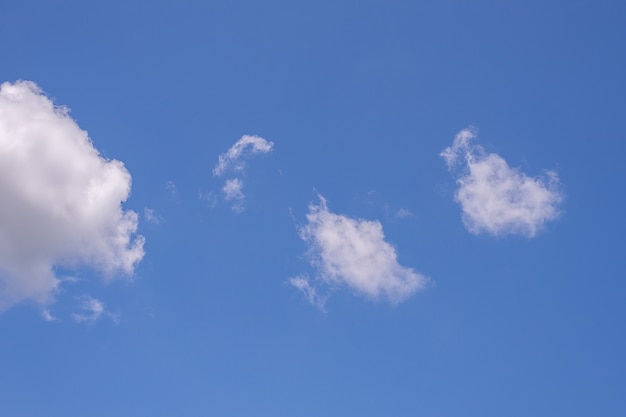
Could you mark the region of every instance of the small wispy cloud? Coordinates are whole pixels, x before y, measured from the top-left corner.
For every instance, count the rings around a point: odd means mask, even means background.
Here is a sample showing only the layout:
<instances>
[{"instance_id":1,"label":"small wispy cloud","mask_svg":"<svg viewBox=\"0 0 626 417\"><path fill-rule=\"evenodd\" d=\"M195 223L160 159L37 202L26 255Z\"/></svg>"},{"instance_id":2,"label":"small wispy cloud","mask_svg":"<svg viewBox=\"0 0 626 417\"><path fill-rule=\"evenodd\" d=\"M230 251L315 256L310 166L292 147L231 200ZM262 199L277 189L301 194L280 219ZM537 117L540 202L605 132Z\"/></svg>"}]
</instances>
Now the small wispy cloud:
<instances>
[{"instance_id":1,"label":"small wispy cloud","mask_svg":"<svg viewBox=\"0 0 626 417\"><path fill-rule=\"evenodd\" d=\"M231 201L234 203L231 207L235 212L239 213L244 210L243 201L245 197L242 191L243 186L243 182L237 178L226 180L225 184L222 190L225 196L225 201Z\"/></svg>"},{"instance_id":2,"label":"small wispy cloud","mask_svg":"<svg viewBox=\"0 0 626 417\"><path fill-rule=\"evenodd\" d=\"M156 211L147 207L144 207L144 218L147 222L158 225L162 222L162 218L158 215Z\"/></svg>"},{"instance_id":3,"label":"small wispy cloud","mask_svg":"<svg viewBox=\"0 0 626 417\"><path fill-rule=\"evenodd\" d=\"M57 319L57 318L53 316L49 309L44 309L41 311L41 315L44 320L48 322L56 321Z\"/></svg>"},{"instance_id":4,"label":"small wispy cloud","mask_svg":"<svg viewBox=\"0 0 626 417\"><path fill-rule=\"evenodd\" d=\"M272 151L274 144L261 137L257 136L243 135L228 151L218 156L218 162L213 170L213 175L217 177L221 176L225 173L231 171L240 174L244 173L245 165L245 161L256 154L266 154ZM243 181L239 178L232 178L225 181L222 191L224 195L225 200L233 202L231 207L234 212L239 213L244 211L245 194L243 192Z\"/></svg>"},{"instance_id":5,"label":"small wispy cloud","mask_svg":"<svg viewBox=\"0 0 626 417\"><path fill-rule=\"evenodd\" d=\"M305 297L309 303L318 308L325 313L325 304L328 298L328 296L323 297L319 295L317 290L310 282L309 278L303 275L299 275L288 280L288 283L292 286L298 289Z\"/></svg>"},{"instance_id":6,"label":"small wispy cloud","mask_svg":"<svg viewBox=\"0 0 626 417\"><path fill-rule=\"evenodd\" d=\"M213 168L213 176L220 176L232 166L234 171L243 171L245 164L245 160L251 156L257 154L265 154L271 152L274 146L273 142L269 142L263 138L255 135L244 135L227 151L219 156L217 165Z\"/></svg>"},{"instance_id":7,"label":"small wispy cloud","mask_svg":"<svg viewBox=\"0 0 626 417\"><path fill-rule=\"evenodd\" d=\"M200 192L198 198L201 200L206 202L210 208L214 208L217 206L218 198L212 191L208 191L210 192L204 193Z\"/></svg>"},{"instance_id":8,"label":"small wispy cloud","mask_svg":"<svg viewBox=\"0 0 626 417\"><path fill-rule=\"evenodd\" d=\"M440 155L446 161L449 171L457 176L458 189L455 194L455 199L461 206L464 225L469 232L474 234L487 233L494 235L516 234L529 237L533 237L544 228L547 222L556 219L559 215L559 204L563 201L558 177L555 171L547 171L545 177L531 178L519 170L510 167L502 157L494 153L487 154L481 145L472 143L476 136L474 129L467 128L461 131L456 135L452 146L446 148Z\"/></svg>"},{"instance_id":9,"label":"small wispy cloud","mask_svg":"<svg viewBox=\"0 0 626 417\"><path fill-rule=\"evenodd\" d=\"M72 314L72 318L78 323L88 323L90 324L95 322L101 318L105 312L105 307L103 302L90 296L86 295L78 298L79 304L80 313L76 313Z\"/></svg>"},{"instance_id":10,"label":"small wispy cloud","mask_svg":"<svg viewBox=\"0 0 626 417\"><path fill-rule=\"evenodd\" d=\"M395 214L395 217L399 219L404 219L413 216L413 214L410 210L403 208L401 208L397 210Z\"/></svg>"},{"instance_id":11,"label":"small wispy cloud","mask_svg":"<svg viewBox=\"0 0 626 417\"><path fill-rule=\"evenodd\" d=\"M300 236L308 245L311 264L317 271L315 283L323 285L331 291L338 287L348 287L357 293L374 300L384 298L394 304L400 303L427 285L429 279L425 276L399 264L395 248L386 241L380 222L352 218L329 211L325 198L319 195L320 204L310 204L307 216L307 224L300 229ZM324 305L325 299L318 296L318 289L306 278L300 275L289 280L290 284L302 291L310 302L319 307Z\"/></svg>"},{"instance_id":12,"label":"small wispy cloud","mask_svg":"<svg viewBox=\"0 0 626 417\"><path fill-rule=\"evenodd\" d=\"M172 180L168 180L166 183L165 188L173 195L175 195L177 191L177 188L175 184Z\"/></svg>"}]
</instances>

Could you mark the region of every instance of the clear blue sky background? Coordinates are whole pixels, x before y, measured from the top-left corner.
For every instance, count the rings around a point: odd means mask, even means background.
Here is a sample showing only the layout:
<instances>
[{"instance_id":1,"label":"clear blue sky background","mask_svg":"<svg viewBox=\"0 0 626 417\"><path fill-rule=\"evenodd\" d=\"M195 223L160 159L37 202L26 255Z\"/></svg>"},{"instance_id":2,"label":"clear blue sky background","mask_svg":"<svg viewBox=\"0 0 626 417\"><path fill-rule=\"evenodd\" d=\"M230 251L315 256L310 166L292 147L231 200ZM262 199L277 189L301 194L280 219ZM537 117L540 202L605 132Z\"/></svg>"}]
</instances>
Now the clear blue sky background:
<instances>
[{"instance_id":1,"label":"clear blue sky background","mask_svg":"<svg viewBox=\"0 0 626 417\"><path fill-rule=\"evenodd\" d=\"M104 156L123 161L133 178L132 196L123 206L140 213L139 232L146 237L146 253L131 282L120 280L105 284L91 268L68 270L82 280L65 284L50 309L59 320L43 321L35 304L26 302L10 308L0 315L0 413L4 416L521 416L626 416L625 253L623 120L626 109L626 3L615 1L154 1L114 0L105 2L4 0L0 4L0 81L33 80L58 104L70 106L72 116ZM298 232L318 191L328 200L329 209L346 216L380 221L401 265L431 277L432 285L397 305L368 299L346 287L335 290L322 313L286 281L299 274L315 275ZM531 177L555 169L562 183L561 215L533 238L468 233L454 198L456 184L439 155L461 129L476 125L479 143ZM223 181L211 174L218 157L246 133L275 142L273 152L249 160L244 174L247 207L238 215L220 198L214 206L200 195L219 195ZM105 317L93 323L76 323L71 317L81 293L100 299L117 318ZM158 224L148 222L142 214L147 206L163 220ZM394 215L401 207L413 214L403 219Z\"/></svg>"}]
</instances>

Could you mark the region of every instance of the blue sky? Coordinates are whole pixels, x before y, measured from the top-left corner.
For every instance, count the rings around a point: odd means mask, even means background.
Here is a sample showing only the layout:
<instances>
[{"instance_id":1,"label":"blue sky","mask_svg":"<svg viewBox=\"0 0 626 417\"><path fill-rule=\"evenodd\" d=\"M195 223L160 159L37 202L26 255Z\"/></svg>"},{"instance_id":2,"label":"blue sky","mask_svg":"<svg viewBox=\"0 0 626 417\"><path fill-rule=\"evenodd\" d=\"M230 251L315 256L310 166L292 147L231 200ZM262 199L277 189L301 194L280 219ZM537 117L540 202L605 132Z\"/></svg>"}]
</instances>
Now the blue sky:
<instances>
[{"instance_id":1,"label":"blue sky","mask_svg":"<svg viewBox=\"0 0 626 417\"><path fill-rule=\"evenodd\" d=\"M6 416L173 416L623 416L626 410L624 221L623 122L626 92L625 5L617 1L445 1L277 2L112 1L102 2L4 0L0 8L0 158L0 407Z\"/></svg>"}]
</instances>

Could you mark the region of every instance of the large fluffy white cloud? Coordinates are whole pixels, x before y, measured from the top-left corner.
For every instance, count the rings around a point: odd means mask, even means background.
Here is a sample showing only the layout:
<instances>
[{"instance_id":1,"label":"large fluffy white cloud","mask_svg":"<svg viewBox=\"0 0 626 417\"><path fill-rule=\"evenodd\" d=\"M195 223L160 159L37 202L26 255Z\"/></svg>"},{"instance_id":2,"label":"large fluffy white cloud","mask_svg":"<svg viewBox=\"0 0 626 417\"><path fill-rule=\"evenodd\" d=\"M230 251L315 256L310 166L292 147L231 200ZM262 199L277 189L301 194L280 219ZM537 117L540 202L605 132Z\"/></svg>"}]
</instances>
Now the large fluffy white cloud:
<instances>
[{"instance_id":1,"label":"large fluffy white cloud","mask_svg":"<svg viewBox=\"0 0 626 417\"><path fill-rule=\"evenodd\" d=\"M481 146L473 143L476 133L471 129L464 129L456 135L452 146L448 147L440 154L446 161L450 171L458 175L457 182L459 187L455 195L455 200L460 204L463 213L462 217L467 230L474 234L487 233L494 235L517 234L532 237L542 230L547 222L556 219L559 215L559 205L562 200L557 173L548 170L544 178L531 178L519 170L510 167L502 157L494 153L487 154Z\"/></svg>"},{"instance_id":2,"label":"large fluffy white cloud","mask_svg":"<svg viewBox=\"0 0 626 417\"><path fill-rule=\"evenodd\" d=\"M429 280L423 275L398 263L396 251L392 245L385 241L382 225L378 222L352 218L334 213L329 210L325 199L320 195L320 204L311 204L307 216L307 224L300 229L300 236L309 246L309 253L312 265L319 270L315 280L331 289L337 287L346 286L358 293L372 299L384 298L395 304L403 301L417 291L425 287ZM312 304L322 307L325 300L306 276L301 276L290 279L290 284L302 291Z\"/></svg>"},{"instance_id":3,"label":"large fluffy white cloud","mask_svg":"<svg viewBox=\"0 0 626 417\"><path fill-rule=\"evenodd\" d=\"M274 144L261 137L257 136L244 135L227 151L219 156L218 161L213 170L213 175L217 177L222 175L228 171L233 171L237 173L242 173L245 168L245 160L256 154L266 154L272 151ZM245 194L243 192L243 181L239 178L231 178L226 181L222 189L225 200L232 202L232 210L237 213L241 213L244 209Z\"/></svg>"},{"instance_id":4,"label":"large fluffy white cloud","mask_svg":"<svg viewBox=\"0 0 626 417\"><path fill-rule=\"evenodd\" d=\"M96 268L108 279L132 274L136 265L144 256L144 237L135 235L138 221L136 212L121 209L121 204L129 197L132 178L122 162L101 157L88 136L69 115L67 108L57 106L32 82L20 81L0 85L0 224L0 311L26 299L45 305L52 302L60 281L54 271L57 266L71 267L86 266Z\"/></svg>"}]
</instances>

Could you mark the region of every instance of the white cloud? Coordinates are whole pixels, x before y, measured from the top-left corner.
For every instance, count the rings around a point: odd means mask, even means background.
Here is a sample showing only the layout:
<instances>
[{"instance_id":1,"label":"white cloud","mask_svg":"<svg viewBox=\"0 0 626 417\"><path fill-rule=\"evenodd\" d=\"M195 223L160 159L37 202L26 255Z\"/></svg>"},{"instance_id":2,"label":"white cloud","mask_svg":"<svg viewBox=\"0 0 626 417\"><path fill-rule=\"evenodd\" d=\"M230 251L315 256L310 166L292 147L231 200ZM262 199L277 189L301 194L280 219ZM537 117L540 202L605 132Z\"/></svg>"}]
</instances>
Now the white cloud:
<instances>
[{"instance_id":1,"label":"white cloud","mask_svg":"<svg viewBox=\"0 0 626 417\"><path fill-rule=\"evenodd\" d=\"M172 180L168 180L166 183L165 187L168 191L172 197L176 197L177 193L177 189L176 185Z\"/></svg>"},{"instance_id":2,"label":"white cloud","mask_svg":"<svg viewBox=\"0 0 626 417\"><path fill-rule=\"evenodd\" d=\"M301 291L308 301L310 303L318 308L322 311L326 311L324 307L328 297L322 297L318 294L317 290L314 286L310 284L308 277L301 275L291 278L288 281L289 284Z\"/></svg>"},{"instance_id":3,"label":"white cloud","mask_svg":"<svg viewBox=\"0 0 626 417\"><path fill-rule=\"evenodd\" d=\"M371 299L385 298L394 303L402 302L417 291L424 288L429 281L427 277L399 264L395 248L385 240L381 222L351 218L330 212L323 197L319 195L320 205L311 204L307 216L308 223L300 229L300 236L309 246L309 253L312 265L318 269L318 281L332 289L336 287L345 286ZM297 277L291 279L290 283L302 291L314 305L319 300L317 293L308 280Z\"/></svg>"},{"instance_id":4,"label":"white cloud","mask_svg":"<svg viewBox=\"0 0 626 417\"><path fill-rule=\"evenodd\" d=\"M147 222L159 225L162 222L162 218L158 215L156 211L147 207L144 207L144 218Z\"/></svg>"},{"instance_id":5,"label":"white cloud","mask_svg":"<svg viewBox=\"0 0 626 417\"><path fill-rule=\"evenodd\" d=\"M461 205L463 221L468 231L474 234L487 233L494 235L517 234L529 237L533 237L542 230L547 222L556 219L559 215L558 206L562 200L557 173L548 170L545 178L532 178L515 168L511 168L503 158L495 153L487 154L481 146L472 143L476 133L470 129L464 129L456 135L453 145L439 154L446 160L449 170L453 173L458 173L457 183L459 187L455 195L455 200Z\"/></svg>"},{"instance_id":6,"label":"white cloud","mask_svg":"<svg viewBox=\"0 0 626 417\"><path fill-rule=\"evenodd\" d=\"M75 321L79 323L84 322L92 323L96 321L101 317L105 310L103 302L92 297L88 296L84 296L79 298L80 304L80 308L82 311L82 313L77 313L71 314Z\"/></svg>"},{"instance_id":7,"label":"white cloud","mask_svg":"<svg viewBox=\"0 0 626 417\"><path fill-rule=\"evenodd\" d=\"M245 166L245 160L251 156L257 154L265 154L271 152L274 146L273 142L269 142L263 138L258 136L254 136L244 135L226 152L220 155L217 163L213 170L213 176L221 176L227 171L232 170L238 173L243 173ZM243 181L239 178L231 178L226 181L222 189L226 201L235 201L231 207L236 213L240 213L244 211L244 204L245 196L243 192Z\"/></svg>"},{"instance_id":8,"label":"white cloud","mask_svg":"<svg viewBox=\"0 0 626 417\"><path fill-rule=\"evenodd\" d=\"M103 302L85 294L84 296L78 297L80 313L73 313L72 316L75 322L91 324L104 317L108 317L116 323L119 321L119 316L106 310Z\"/></svg>"},{"instance_id":9,"label":"white cloud","mask_svg":"<svg viewBox=\"0 0 626 417\"><path fill-rule=\"evenodd\" d=\"M245 197L242 191L243 183L240 179L235 178L226 180L225 184L223 188L223 192L225 195L225 201L234 201L232 206L232 210L238 213L242 212L244 210L243 201Z\"/></svg>"},{"instance_id":10,"label":"white cloud","mask_svg":"<svg viewBox=\"0 0 626 417\"><path fill-rule=\"evenodd\" d=\"M213 192L210 191L206 193L199 192L198 198L201 200L206 202L210 208L214 208L217 206L218 198Z\"/></svg>"},{"instance_id":11,"label":"white cloud","mask_svg":"<svg viewBox=\"0 0 626 417\"><path fill-rule=\"evenodd\" d=\"M44 306L52 302L60 281L53 272L55 266L73 267L79 265L94 267L110 279L119 274L131 275L136 265L144 256L144 240L142 236L135 236L138 221L136 212L122 209L121 205L130 195L131 177L121 161L102 158L93 146L87 134L70 117L66 108L55 106L33 82L22 82L0 84L0 215L0 311L28 298Z\"/></svg>"},{"instance_id":12,"label":"white cloud","mask_svg":"<svg viewBox=\"0 0 626 417\"><path fill-rule=\"evenodd\" d=\"M396 218L400 219L404 219L413 216L413 213L409 210L404 208L400 208L396 213Z\"/></svg>"},{"instance_id":13,"label":"white cloud","mask_svg":"<svg viewBox=\"0 0 626 417\"><path fill-rule=\"evenodd\" d=\"M50 322L58 320L56 319L58 318L54 317L48 309L44 309L41 311L41 315L44 320Z\"/></svg>"},{"instance_id":14,"label":"white cloud","mask_svg":"<svg viewBox=\"0 0 626 417\"><path fill-rule=\"evenodd\" d=\"M226 152L219 156L217 165L213 168L213 176L220 176L232 166L235 171L242 171L245 165L243 159L255 154L265 154L271 152L274 146L273 142L269 142L262 137L256 136L244 135Z\"/></svg>"}]
</instances>

